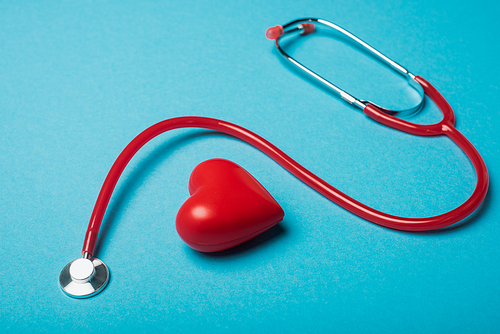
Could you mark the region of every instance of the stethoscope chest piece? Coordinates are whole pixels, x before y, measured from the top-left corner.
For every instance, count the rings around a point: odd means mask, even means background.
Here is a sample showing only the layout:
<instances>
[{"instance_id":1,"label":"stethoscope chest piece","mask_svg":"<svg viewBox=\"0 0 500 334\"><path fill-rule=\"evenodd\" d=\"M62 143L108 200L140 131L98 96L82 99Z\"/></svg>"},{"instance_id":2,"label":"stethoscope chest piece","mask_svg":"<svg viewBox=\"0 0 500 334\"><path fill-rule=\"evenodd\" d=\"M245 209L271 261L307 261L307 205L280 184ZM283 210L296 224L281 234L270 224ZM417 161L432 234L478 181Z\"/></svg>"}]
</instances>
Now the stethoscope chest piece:
<instances>
[{"instance_id":1,"label":"stethoscope chest piece","mask_svg":"<svg viewBox=\"0 0 500 334\"><path fill-rule=\"evenodd\" d=\"M62 289L68 296L75 298L86 298L94 296L103 290L106 286L109 280L109 271L106 265L101 260L94 258L89 259L84 257L75 260L65 266L61 272L59 279L59 282Z\"/></svg>"}]
</instances>

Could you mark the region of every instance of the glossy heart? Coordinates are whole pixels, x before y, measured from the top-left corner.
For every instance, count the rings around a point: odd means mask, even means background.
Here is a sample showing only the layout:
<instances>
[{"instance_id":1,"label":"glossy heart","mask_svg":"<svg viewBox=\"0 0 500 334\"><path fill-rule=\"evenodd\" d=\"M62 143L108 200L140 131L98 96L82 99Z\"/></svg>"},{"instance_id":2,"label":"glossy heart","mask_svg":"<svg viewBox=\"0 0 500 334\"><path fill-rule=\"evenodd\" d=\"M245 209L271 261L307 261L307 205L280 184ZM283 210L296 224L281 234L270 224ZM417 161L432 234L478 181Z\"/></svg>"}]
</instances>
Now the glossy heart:
<instances>
[{"instance_id":1,"label":"glossy heart","mask_svg":"<svg viewBox=\"0 0 500 334\"><path fill-rule=\"evenodd\" d=\"M238 165L230 161L222 159L212 159L201 163L193 170L189 182L189 191L191 196L180 208L176 218L176 229L183 241L191 247L201 252L218 252L236 246L260 234L280 222L284 218L284 213L281 207L260 183L249 173Z\"/></svg>"}]
</instances>

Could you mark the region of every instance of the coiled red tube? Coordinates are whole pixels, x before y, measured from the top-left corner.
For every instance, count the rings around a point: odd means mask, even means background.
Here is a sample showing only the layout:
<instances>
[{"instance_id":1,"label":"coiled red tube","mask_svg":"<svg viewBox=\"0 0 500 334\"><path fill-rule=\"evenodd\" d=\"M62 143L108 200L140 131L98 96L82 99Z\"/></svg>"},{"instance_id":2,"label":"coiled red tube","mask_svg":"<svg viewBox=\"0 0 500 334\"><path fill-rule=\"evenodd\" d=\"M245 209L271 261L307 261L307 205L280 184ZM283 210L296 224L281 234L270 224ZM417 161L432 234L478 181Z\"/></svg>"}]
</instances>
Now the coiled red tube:
<instances>
[{"instance_id":1,"label":"coiled red tube","mask_svg":"<svg viewBox=\"0 0 500 334\"><path fill-rule=\"evenodd\" d=\"M373 105L369 105L363 110L367 115L379 122L402 131L421 136L438 135L446 135L452 140L464 151L471 161L476 171L477 177L477 186L469 199L457 208L445 214L426 218L407 218L390 215L371 208L353 199L332 186L302 166L268 141L254 133L242 127L225 121L203 117L181 117L169 119L158 123L145 130L132 140L121 153L111 168L104 182L93 210L85 238L82 253L93 254L101 223L111 196L119 178L127 164L139 149L153 138L163 133L174 129L185 128L203 128L222 132L240 139L260 150L306 184L345 209L371 222L390 228L408 231L420 231L438 229L455 223L463 219L476 210L483 200L488 189L488 175L486 167L480 155L470 142L454 127L455 119L451 107L436 89L424 79L420 77L415 78L422 85L426 94L438 105L444 116L441 122L431 125L421 125L408 122L389 115Z\"/></svg>"}]
</instances>

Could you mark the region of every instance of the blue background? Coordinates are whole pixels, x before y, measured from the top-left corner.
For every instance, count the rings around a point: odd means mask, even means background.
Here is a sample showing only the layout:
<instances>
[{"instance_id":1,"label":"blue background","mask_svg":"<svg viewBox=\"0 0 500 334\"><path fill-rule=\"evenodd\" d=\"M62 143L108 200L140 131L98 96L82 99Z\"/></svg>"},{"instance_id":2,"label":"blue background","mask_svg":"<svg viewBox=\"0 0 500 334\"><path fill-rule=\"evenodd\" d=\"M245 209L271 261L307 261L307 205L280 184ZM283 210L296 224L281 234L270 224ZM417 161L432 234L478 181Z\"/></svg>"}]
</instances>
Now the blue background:
<instances>
[{"instance_id":1,"label":"blue background","mask_svg":"<svg viewBox=\"0 0 500 334\"><path fill-rule=\"evenodd\" d=\"M0 332L151 332L155 331L240 333L309 332L500 332L499 155L500 151L498 1L265 1L145 1L1 2L0 7L0 247L2 262L0 273ZM85 230L100 187L115 158L133 137L153 123L175 116L196 115L219 118L239 124L266 138L306 167L352 197L388 213L413 217L435 215L452 209L467 199L475 187L475 172L463 153L448 138L419 138L381 126L324 89L313 84L281 60L271 41L264 38L266 28L305 16L322 17L345 27L412 71L433 83L456 109L457 127L480 151L490 172L490 190L481 209L456 227L428 233L405 233L376 226L347 212L304 185L259 151L233 138L203 130L179 130L158 137L142 149L126 169L111 200L98 243L97 254L111 269L111 282L101 294L88 300L74 300L63 294L57 282L61 268L80 255ZM243 166L265 186L286 211L283 223L246 244L219 254L200 254L182 243L173 225L177 210L188 197L187 183L191 171L201 161L217 157L229 159ZM308 65L358 97L392 108L411 106L419 99L403 78L326 32L288 44L287 50ZM410 120L428 124L441 120L439 110L429 101L422 112Z\"/></svg>"}]
</instances>

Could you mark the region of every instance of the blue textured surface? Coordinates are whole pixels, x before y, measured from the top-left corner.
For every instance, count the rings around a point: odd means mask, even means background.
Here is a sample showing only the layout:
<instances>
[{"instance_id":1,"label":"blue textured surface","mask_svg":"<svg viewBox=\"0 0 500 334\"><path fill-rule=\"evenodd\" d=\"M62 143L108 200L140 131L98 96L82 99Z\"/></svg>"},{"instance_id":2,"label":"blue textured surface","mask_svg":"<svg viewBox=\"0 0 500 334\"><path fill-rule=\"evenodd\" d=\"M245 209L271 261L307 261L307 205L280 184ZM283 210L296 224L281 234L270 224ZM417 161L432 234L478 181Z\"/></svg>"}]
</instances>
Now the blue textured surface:
<instances>
[{"instance_id":1,"label":"blue textured surface","mask_svg":"<svg viewBox=\"0 0 500 334\"><path fill-rule=\"evenodd\" d=\"M499 82L498 1L348 1L231 1L113 2L87 1L0 4L0 207L2 268L0 272L0 332L93 332L148 333L156 331L241 333L312 332L455 332L500 332L499 166L500 114L498 110ZM323 89L319 89L279 59L272 43L264 38L265 28L304 16L324 17L341 25L435 85L455 109L458 127L478 149L490 170L490 192L480 210L457 227L431 233L404 233L375 226L341 209L300 182L260 152L235 139L205 131L185 130L164 134L143 148L125 171L113 197L102 230L97 256L111 268L111 282L103 293L86 301L65 297L57 284L61 268L79 255L88 219L106 174L118 154L136 134L159 120L184 115L210 116L237 123L265 137L308 168L354 198L389 213L415 217L442 213L459 205L472 193L476 179L471 165L458 148L446 138L418 138L383 127ZM188 196L187 183L191 170L199 163L214 156L232 160L251 172L281 204L286 214L282 223L262 236L223 254L204 255L188 248L175 233L174 219L178 208ZM354 94L392 108L415 103L415 95L400 77L326 33L289 44L288 51ZM414 121L428 123L440 120L439 112L431 102Z\"/></svg>"}]
</instances>

